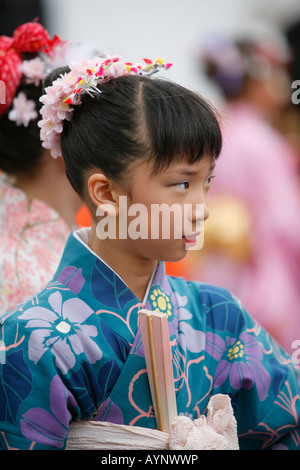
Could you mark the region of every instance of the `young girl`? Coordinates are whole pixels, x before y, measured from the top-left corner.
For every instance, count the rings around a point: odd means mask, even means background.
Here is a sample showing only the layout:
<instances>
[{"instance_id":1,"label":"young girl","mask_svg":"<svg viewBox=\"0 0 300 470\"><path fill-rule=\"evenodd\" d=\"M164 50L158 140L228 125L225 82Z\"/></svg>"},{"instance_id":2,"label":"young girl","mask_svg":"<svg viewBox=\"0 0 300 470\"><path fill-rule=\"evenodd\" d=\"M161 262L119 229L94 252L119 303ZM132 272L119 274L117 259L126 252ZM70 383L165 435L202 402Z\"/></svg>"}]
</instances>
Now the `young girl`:
<instances>
[{"instance_id":1,"label":"young girl","mask_svg":"<svg viewBox=\"0 0 300 470\"><path fill-rule=\"evenodd\" d=\"M156 422L153 410L138 319L139 309L159 310L168 316L178 414L194 419L205 413L211 396L224 393L230 397L236 419L241 449L298 448L299 388L296 369L291 360L262 328L252 320L238 300L226 290L209 285L166 276L163 260L175 261L185 256L189 247L194 247L202 220L208 217L207 199L216 159L221 149L221 134L217 119L209 105L198 95L172 82L143 75L139 64L124 64L115 57L72 65L71 71L59 71L43 98L41 137L54 155L60 155L60 143L70 182L90 208L93 220L91 229L83 229L70 235L57 272L45 289L3 317L1 331L2 349L5 353L0 372L0 444L2 449L66 449L70 423L77 421L100 421L156 429ZM176 205L182 209L192 208L188 215L192 227L176 235L171 226L169 237L148 237L157 222L150 214L155 204ZM130 210L135 203L146 209L135 232L129 229L136 220ZM146 68L153 72L162 64L161 60L154 64L147 59ZM181 212L173 213L177 229ZM117 228L115 232L108 226L114 222ZM105 236L104 224L111 237ZM124 217L124 200L128 210Z\"/></svg>"},{"instance_id":2,"label":"young girl","mask_svg":"<svg viewBox=\"0 0 300 470\"><path fill-rule=\"evenodd\" d=\"M37 125L41 104L39 99L43 93L43 81L48 71L56 67L57 61L62 60L69 49L69 43L60 41L57 36L51 39L47 31L38 22L30 22L22 25L16 29L12 37L0 36L0 79L4 95L0 99L0 261L0 315L13 308L25 298L30 296L45 286L53 276L71 230L74 226L75 216L82 203L66 178L63 160L56 161L51 157L49 151L42 147L40 139L40 130Z\"/></svg>"}]
</instances>

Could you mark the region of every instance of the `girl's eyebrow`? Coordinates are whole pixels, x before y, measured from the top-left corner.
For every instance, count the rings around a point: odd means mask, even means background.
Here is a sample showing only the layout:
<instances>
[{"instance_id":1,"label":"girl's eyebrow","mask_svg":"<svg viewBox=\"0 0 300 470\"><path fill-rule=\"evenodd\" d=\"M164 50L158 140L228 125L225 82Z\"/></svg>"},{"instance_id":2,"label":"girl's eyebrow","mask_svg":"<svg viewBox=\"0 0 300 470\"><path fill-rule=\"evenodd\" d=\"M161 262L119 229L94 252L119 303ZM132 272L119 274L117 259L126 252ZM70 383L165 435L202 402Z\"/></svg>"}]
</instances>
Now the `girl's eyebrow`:
<instances>
[{"instance_id":1,"label":"girl's eyebrow","mask_svg":"<svg viewBox=\"0 0 300 470\"><path fill-rule=\"evenodd\" d=\"M174 171L174 173L178 174L180 176L193 176L198 174L198 172L190 170L182 170L180 171Z\"/></svg>"},{"instance_id":2,"label":"girl's eyebrow","mask_svg":"<svg viewBox=\"0 0 300 470\"><path fill-rule=\"evenodd\" d=\"M170 176L175 175L175 174L179 176L194 176L198 174L200 172L198 171L186 169L181 169L179 170L171 170L169 173ZM215 163L213 162L209 169L209 173L213 171L215 167Z\"/></svg>"}]
</instances>

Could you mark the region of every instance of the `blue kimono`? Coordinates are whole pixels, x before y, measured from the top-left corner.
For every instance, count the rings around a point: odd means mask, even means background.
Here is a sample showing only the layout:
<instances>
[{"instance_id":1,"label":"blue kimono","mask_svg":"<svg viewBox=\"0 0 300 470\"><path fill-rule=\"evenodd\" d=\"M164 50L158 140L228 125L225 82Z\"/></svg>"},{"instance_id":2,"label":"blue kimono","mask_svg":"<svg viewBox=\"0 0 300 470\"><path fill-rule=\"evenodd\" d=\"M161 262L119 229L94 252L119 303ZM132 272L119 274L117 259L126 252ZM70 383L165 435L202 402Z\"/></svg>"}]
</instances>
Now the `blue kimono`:
<instances>
[{"instance_id":1,"label":"blue kimono","mask_svg":"<svg viewBox=\"0 0 300 470\"><path fill-rule=\"evenodd\" d=\"M58 269L53 279L42 291L2 317L0 333L1 358L0 371L0 449L64 449L67 444L69 424L74 420L98 420L134 426L156 428L138 320L138 311L143 307L152 310L157 309L167 314L172 351L174 376L178 413L194 419L205 413L211 395L219 393L229 394L237 421L240 449L297 449L300 444L298 421L300 414L300 389L297 379L297 370L291 359L247 313L239 301L226 290L206 284L166 276L163 263L159 262L150 282L143 303L139 301L117 274L92 252L80 237L84 237L85 231L70 234Z\"/></svg>"}]
</instances>

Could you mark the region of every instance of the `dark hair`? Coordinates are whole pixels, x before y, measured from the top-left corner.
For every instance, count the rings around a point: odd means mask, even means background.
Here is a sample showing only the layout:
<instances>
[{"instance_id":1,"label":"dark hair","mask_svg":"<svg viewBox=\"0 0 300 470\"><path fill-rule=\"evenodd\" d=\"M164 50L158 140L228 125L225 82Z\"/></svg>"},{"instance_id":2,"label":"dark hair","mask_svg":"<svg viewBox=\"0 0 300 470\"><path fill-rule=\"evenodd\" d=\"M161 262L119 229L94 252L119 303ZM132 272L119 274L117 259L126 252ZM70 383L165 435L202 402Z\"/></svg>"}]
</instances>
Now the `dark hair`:
<instances>
[{"instance_id":1,"label":"dark hair","mask_svg":"<svg viewBox=\"0 0 300 470\"><path fill-rule=\"evenodd\" d=\"M28 127L22 125L17 126L15 122L8 119L8 115L13 106L11 105L0 118L0 169L9 174L28 173L35 169L44 151L41 144L40 135L40 129L36 123L41 119L39 112L42 104L38 102L43 90L42 83L38 87L33 84L26 84L23 76L15 95L16 96L21 92L25 93L27 99L35 101L35 108L38 113L38 117L34 120L30 121ZM28 59L37 56L34 54L27 54L22 57Z\"/></svg>"},{"instance_id":2,"label":"dark hair","mask_svg":"<svg viewBox=\"0 0 300 470\"><path fill-rule=\"evenodd\" d=\"M75 107L72 122L65 121L61 139L62 154L65 161L68 178L78 194L84 197L84 181L85 169L100 168L107 177L120 181L126 173L129 165L137 159L146 160L153 159L155 172L159 171L170 164L175 159L193 162L207 154L213 159L219 155L221 148L221 131L216 117L210 105L195 93L186 89L179 85L163 79L128 75L111 80L101 85L101 93L93 97L86 94L82 99L82 105Z\"/></svg>"}]
</instances>

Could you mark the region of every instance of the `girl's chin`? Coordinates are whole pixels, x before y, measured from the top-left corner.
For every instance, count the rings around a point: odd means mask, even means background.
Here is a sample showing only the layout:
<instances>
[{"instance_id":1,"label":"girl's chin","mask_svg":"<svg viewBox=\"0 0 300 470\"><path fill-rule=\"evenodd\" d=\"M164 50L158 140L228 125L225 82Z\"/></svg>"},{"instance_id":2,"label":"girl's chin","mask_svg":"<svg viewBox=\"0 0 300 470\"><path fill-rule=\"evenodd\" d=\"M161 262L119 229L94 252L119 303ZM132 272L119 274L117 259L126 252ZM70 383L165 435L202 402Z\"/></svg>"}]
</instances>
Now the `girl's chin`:
<instances>
[{"instance_id":1,"label":"girl's chin","mask_svg":"<svg viewBox=\"0 0 300 470\"><path fill-rule=\"evenodd\" d=\"M186 257L189 250L188 244L183 240L146 240L135 240L131 243L131 247L130 251L140 257L144 259L170 262L174 262L179 261Z\"/></svg>"},{"instance_id":2,"label":"girl's chin","mask_svg":"<svg viewBox=\"0 0 300 470\"><path fill-rule=\"evenodd\" d=\"M162 261L171 262L176 262L181 260L185 258L189 250L185 248L181 248L180 251L178 248L175 252L175 250L172 251L171 249L165 252L164 253L160 260Z\"/></svg>"}]
</instances>

